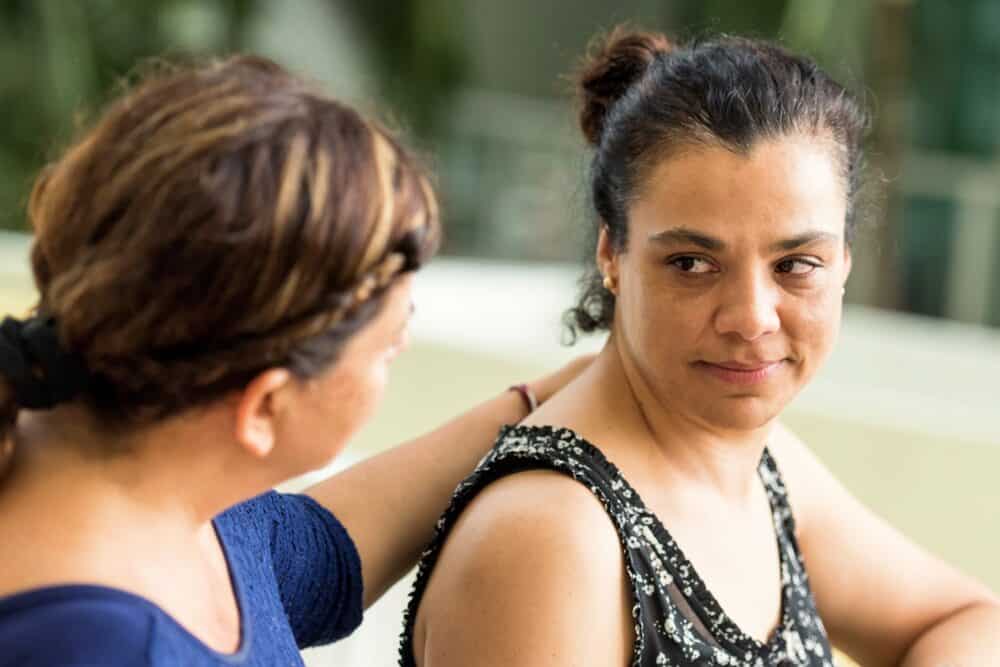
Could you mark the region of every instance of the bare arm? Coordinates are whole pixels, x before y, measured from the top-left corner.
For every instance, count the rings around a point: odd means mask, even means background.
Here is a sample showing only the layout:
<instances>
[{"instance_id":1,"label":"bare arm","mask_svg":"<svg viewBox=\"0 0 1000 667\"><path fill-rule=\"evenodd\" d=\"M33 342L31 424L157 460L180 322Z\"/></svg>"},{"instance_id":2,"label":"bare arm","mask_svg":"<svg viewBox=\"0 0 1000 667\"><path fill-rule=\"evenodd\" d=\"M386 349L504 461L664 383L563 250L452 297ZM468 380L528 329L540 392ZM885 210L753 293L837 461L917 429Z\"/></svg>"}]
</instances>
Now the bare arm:
<instances>
[{"instance_id":1,"label":"bare arm","mask_svg":"<svg viewBox=\"0 0 1000 667\"><path fill-rule=\"evenodd\" d=\"M909 650L901 667L937 667L944 664L950 667L971 667L997 664L1000 659L1000 639L1000 607L995 604L979 603L962 609L937 623L922 635Z\"/></svg>"},{"instance_id":2,"label":"bare arm","mask_svg":"<svg viewBox=\"0 0 1000 667\"><path fill-rule=\"evenodd\" d=\"M613 525L597 499L580 484L551 471L530 471L503 478L482 491L457 520L431 576L418 613L414 636L415 661L422 667L573 667L629 665L634 641L630 591L625 574L622 550Z\"/></svg>"},{"instance_id":3,"label":"bare arm","mask_svg":"<svg viewBox=\"0 0 1000 667\"><path fill-rule=\"evenodd\" d=\"M467 476L492 445L501 424L519 422L528 413L520 396L513 392L505 392L427 434L364 461L306 490L307 494L332 511L348 530L360 553L364 583L364 602L366 609L415 564L421 551L431 539L436 522L459 482ZM558 371L530 384L541 402L578 374L591 359L577 359Z\"/></svg>"},{"instance_id":4,"label":"bare arm","mask_svg":"<svg viewBox=\"0 0 1000 667\"><path fill-rule=\"evenodd\" d=\"M1000 608L995 597L984 585L961 573L910 541L855 499L793 434L779 428L771 447L787 481L799 528L799 538L819 610L834 643L865 666L897 665L916 667L1000 664Z\"/></svg>"}]
</instances>

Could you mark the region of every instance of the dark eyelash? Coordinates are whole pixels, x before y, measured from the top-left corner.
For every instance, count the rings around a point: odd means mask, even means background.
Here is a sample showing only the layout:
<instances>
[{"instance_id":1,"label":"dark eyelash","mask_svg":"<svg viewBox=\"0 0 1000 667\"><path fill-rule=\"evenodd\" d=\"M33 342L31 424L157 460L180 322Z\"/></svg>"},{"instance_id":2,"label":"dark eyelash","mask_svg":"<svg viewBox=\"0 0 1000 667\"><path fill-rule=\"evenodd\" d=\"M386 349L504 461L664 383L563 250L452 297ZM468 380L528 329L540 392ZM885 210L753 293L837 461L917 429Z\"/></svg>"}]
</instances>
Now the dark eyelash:
<instances>
[{"instance_id":1,"label":"dark eyelash","mask_svg":"<svg viewBox=\"0 0 1000 667\"><path fill-rule=\"evenodd\" d=\"M784 259L777 263L776 267L787 263L793 264L798 263L804 264L813 268L823 268L823 264L807 258L798 257L792 258ZM789 270L782 273L791 273Z\"/></svg>"},{"instance_id":2,"label":"dark eyelash","mask_svg":"<svg viewBox=\"0 0 1000 667\"><path fill-rule=\"evenodd\" d=\"M682 260L689 260L693 262L701 261L714 266L713 262L707 258L696 255L676 255L666 259L665 263L666 265L675 267L679 269L678 262ZM691 273L691 271L681 269L683 273Z\"/></svg>"}]
</instances>

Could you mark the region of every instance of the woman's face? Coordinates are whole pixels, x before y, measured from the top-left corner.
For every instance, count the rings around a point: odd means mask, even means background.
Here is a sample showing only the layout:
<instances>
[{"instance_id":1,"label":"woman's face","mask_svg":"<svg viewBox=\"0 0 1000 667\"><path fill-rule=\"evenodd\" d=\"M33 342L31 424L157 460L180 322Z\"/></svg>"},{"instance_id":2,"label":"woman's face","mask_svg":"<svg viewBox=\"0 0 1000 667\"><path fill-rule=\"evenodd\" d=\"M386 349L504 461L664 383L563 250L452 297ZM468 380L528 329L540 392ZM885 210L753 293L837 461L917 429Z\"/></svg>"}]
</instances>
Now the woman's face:
<instances>
[{"instance_id":1,"label":"woman's face","mask_svg":"<svg viewBox=\"0 0 1000 667\"><path fill-rule=\"evenodd\" d=\"M747 429L761 427L778 414L812 376L830 352L839 329L843 287L851 267L845 241L846 194L829 143L811 136L793 136L761 141L746 156L718 147L696 147L678 153L654 167L630 209L628 248L615 255L603 233L597 257L604 274L615 278L617 298L614 331L616 343L663 408L674 414L716 429Z\"/></svg>"},{"instance_id":2,"label":"woman's face","mask_svg":"<svg viewBox=\"0 0 1000 667\"><path fill-rule=\"evenodd\" d=\"M408 343L408 325L412 310L411 294L412 274L407 274L397 279L386 293L383 304L375 318L349 339L334 366L313 379L296 384L295 407L283 426L281 438L295 449L295 467L302 471L315 468L327 463L340 453L350 439L372 416L384 396L390 364Z\"/></svg>"}]
</instances>

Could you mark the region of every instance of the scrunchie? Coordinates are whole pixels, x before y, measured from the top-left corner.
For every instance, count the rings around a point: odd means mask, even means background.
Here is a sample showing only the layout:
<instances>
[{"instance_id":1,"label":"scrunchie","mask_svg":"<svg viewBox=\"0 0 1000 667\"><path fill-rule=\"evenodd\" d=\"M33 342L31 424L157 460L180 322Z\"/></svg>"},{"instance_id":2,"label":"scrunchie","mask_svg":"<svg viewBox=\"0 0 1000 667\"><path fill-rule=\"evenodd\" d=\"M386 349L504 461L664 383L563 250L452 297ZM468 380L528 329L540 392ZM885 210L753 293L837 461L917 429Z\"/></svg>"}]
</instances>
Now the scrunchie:
<instances>
[{"instance_id":1,"label":"scrunchie","mask_svg":"<svg viewBox=\"0 0 1000 667\"><path fill-rule=\"evenodd\" d=\"M15 399L19 407L34 410L50 409L75 397L86 387L88 380L86 368L80 359L64 350L60 343L55 323L51 317L45 318L36 316L23 321L7 316L0 325L0 374L8 379L13 389Z\"/></svg>"}]
</instances>

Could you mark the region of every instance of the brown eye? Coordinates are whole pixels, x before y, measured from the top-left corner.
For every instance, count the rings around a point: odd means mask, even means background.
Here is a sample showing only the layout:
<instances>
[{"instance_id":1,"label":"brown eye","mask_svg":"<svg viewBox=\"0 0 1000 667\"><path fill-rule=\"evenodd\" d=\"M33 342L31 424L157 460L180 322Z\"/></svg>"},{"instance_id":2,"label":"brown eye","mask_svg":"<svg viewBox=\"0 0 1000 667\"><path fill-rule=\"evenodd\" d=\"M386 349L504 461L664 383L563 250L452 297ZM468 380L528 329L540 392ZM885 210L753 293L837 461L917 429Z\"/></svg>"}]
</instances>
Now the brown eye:
<instances>
[{"instance_id":1,"label":"brown eye","mask_svg":"<svg viewBox=\"0 0 1000 667\"><path fill-rule=\"evenodd\" d=\"M819 264L802 259L786 259L778 263L775 268L778 273L783 273L792 275L803 276L812 273L815 269L820 268Z\"/></svg>"},{"instance_id":2,"label":"brown eye","mask_svg":"<svg viewBox=\"0 0 1000 667\"><path fill-rule=\"evenodd\" d=\"M711 273L716 270L712 263L702 258L694 256L680 256L669 260L668 264L675 267L684 273L697 274Z\"/></svg>"}]
</instances>

